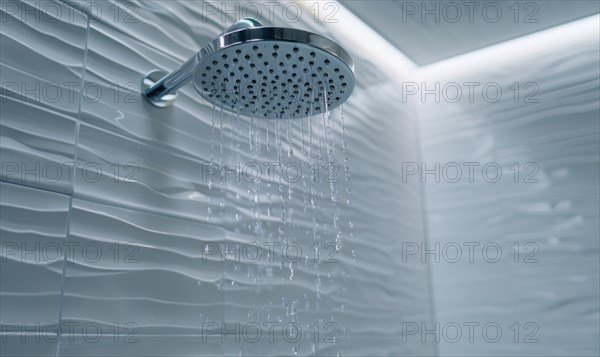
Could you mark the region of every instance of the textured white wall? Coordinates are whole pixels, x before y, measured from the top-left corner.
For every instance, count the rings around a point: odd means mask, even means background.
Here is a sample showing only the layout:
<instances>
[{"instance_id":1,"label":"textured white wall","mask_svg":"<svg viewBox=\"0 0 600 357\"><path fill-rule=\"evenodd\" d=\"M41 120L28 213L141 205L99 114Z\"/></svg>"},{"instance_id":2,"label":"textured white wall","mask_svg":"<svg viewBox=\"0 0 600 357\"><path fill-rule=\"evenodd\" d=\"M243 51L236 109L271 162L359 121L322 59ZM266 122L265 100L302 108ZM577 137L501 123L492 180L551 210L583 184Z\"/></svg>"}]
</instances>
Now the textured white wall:
<instances>
[{"instance_id":1,"label":"textured white wall","mask_svg":"<svg viewBox=\"0 0 600 357\"><path fill-rule=\"evenodd\" d=\"M419 264L403 264L399 259L402 241L423 241L420 184L397 185L401 172L395 161L417 161L418 148L413 111L396 100L397 79L386 71L386 58L378 58L342 39L356 60L357 88L344 110L350 181L340 168L336 207L331 204L329 184L311 184L307 178L289 186L278 182L209 184L201 176L201 165L220 157L220 115L217 111L215 137L212 133L213 109L188 86L182 89L174 107L160 111L141 101L136 87L143 75L154 68L174 69L235 20L215 14L202 22L203 3L187 1L133 2L131 8L111 2L29 2L2 2L2 193L2 247L17 243L18 250L2 250L2 296L3 355L242 355L319 354L370 355L433 354L432 343L402 343L400 321L432 319L426 266ZM322 333L315 345L312 334L305 334L297 344L282 340L279 326L273 343L265 336L256 344L213 336L203 341L203 323L274 323L296 322L308 333L308 325L319 324ZM234 244L294 241L302 248L303 259L291 267L276 253L273 262L202 261L204 243ZM223 160L249 162L249 118L238 119L226 113L223 118ZM283 154L293 148L295 162L304 163L304 174L309 174L300 136L303 130L306 150L308 121L280 125ZM271 24L307 29L334 38L353 29L343 16L338 24L315 23L306 8L299 23L285 22L280 12ZM335 241L338 229L332 225L337 214L342 246L338 263L312 263L310 247L316 242L327 252L326 242ZM254 134L259 133L261 144L257 159L262 162L276 159L275 122L270 122L267 148L267 122L254 123ZM63 264L62 256L30 260L23 249L66 241L74 249ZM341 135L341 111L333 112L331 135L336 159L344 163ZM325 157L323 131L320 117L312 121L313 160ZM63 95L57 102L34 84L60 84ZM62 324L63 334L52 339L35 325ZM92 343L85 338L84 326L101 327L104 337ZM32 331L23 342L19 332L11 331L12 322ZM48 163L58 163L63 176L55 182L52 175ZM323 325L333 321L338 344L324 339L332 329ZM40 163L39 171L25 175L20 164L29 169ZM247 189L258 191L256 204ZM289 219L281 223L282 205ZM126 256L135 247L133 261ZM51 18L60 8L62 16ZM95 258L97 248L103 256Z\"/></svg>"},{"instance_id":2,"label":"textured white wall","mask_svg":"<svg viewBox=\"0 0 600 357\"><path fill-rule=\"evenodd\" d=\"M600 151L599 74L599 22L596 16L431 66L422 70L421 74L429 89L457 82L464 90L461 99L454 104L455 92L451 90L436 103L432 94L420 103L419 119L423 162L432 170L437 162L443 168L447 164L457 163L463 168L461 180L453 184L456 170L449 168L447 176L436 183L432 174L425 178L425 190L429 249L440 245L439 263L428 257L431 269L436 321L449 328L448 336L440 338L439 355L598 355L599 315L599 173ZM501 165L503 176L495 183L487 182L482 175L482 167L490 162ZM502 96L496 103L494 87L485 98L481 91L485 84L501 87ZM474 182L469 182L466 162L478 163L473 174ZM470 102L465 82L479 83ZM452 323L461 324L463 335L456 343ZM477 323L473 342L469 341L467 323ZM469 263L467 243L474 246L474 261ZM463 255L454 263L456 253L454 242L461 247ZM520 164L518 183L514 182L515 162ZM484 325L492 322L486 340L482 333ZM495 329L498 325L503 333L495 343ZM488 179L494 181L495 169L490 167ZM501 248L502 258L496 258L496 243ZM481 255L485 244L491 244L487 255ZM515 261L515 244L519 244L518 262ZM527 175L534 172L534 167L540 170L526 182ZM521 90L515 98L515 82Z\"/></svg>"}]
</instances>

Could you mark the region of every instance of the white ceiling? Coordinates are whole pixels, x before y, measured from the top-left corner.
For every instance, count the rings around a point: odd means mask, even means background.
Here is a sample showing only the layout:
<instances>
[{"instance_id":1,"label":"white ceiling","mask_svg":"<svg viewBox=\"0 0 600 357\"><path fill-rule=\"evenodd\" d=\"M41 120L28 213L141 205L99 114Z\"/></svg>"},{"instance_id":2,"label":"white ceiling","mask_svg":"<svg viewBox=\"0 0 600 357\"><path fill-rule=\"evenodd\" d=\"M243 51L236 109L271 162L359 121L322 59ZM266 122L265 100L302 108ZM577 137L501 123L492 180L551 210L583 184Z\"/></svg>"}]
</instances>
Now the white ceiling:
<instances>
[{"instance_id":1,"label":"white ceiling","mask_svg":"<svg viewBox=\"0 0 600 357\"><path fill-rule=\"evenodd\" d=\"M379 0L340 0L341 4L350 10L417 64L421 66L442 60L572 21L600 13L600 0L571 0L516 1L482 0L432 1Z\"/></svg>"}]
</instances>

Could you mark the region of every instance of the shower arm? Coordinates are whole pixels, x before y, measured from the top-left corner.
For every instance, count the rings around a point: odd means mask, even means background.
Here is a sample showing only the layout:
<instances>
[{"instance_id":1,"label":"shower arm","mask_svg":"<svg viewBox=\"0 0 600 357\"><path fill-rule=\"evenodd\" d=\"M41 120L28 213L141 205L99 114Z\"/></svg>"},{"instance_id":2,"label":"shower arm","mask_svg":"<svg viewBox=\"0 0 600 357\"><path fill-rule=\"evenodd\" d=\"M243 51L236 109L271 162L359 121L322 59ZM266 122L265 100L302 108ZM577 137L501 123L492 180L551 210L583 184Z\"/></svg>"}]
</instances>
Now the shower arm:
<instances>
[{"instance_id":1,"label":"shower arm","mask_svg":"<svg viewBox=\"0 0 600 357\"><path fill-rule=\"evenodd\" d=\"M197 64L199 53L197 53L175 70L167 74L165 71L155 70L147 74L142 81L142 94L152 105L163 108L172 105L177 95L177 90L191 80ZM236 22L226 29L221 35L231 32L243 29L262 27L262 23L255 19L247 17Z\"/></svg>"}]
</instances>

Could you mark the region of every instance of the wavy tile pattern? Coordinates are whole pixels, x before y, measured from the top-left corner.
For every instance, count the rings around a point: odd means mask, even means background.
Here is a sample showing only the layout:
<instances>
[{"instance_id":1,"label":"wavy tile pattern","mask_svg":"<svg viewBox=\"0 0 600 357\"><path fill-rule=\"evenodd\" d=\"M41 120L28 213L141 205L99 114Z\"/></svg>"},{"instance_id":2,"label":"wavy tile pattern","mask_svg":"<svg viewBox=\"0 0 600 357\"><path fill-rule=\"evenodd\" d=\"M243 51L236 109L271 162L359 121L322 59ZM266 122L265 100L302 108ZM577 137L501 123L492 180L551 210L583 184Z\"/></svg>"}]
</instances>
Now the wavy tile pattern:
<instances>
[{"instance_id":1,"label":"wavy tile pattern","mask_svg":"<svg viewBox=\"0 0 600 357\"><path fill-rule=\"evenodd\" d=\"M480 324L498 323L504 336L495 344L485 340L478 334L473 344L463 337L458 344L443 339L440 344L441 355L598 355L599 297L599 191L600 133L598 100L600 93L598 31L589 31L589 36L572 36L578 40L556 44L538 52L519 51L520 55L497 59L490 68L473 70L465 63L458 69L464 72L454 76L453 68L446 68L442 84L473 82L500 86L503 96L497 103L487 100L477 91L473 103L464 97L460 103L422 103L420 114L423 160L432 169L436 163L479 163L474 172L474 182L469 183L466 165L461 179L455 184L443 179L437 184L430 175L425 184L430 246L456 243L462 247L463 257L459 263L451 263L442 255L440 263L431 263L437 321L441 323L474 321ZM496 184L483 179L482 168L487 162L501 165L503 176ZM474 263L468 263L466 244L480 244L474 251ZM504 255L494 263L496 243ZM494 244L485 258L482 251L484 244ZM515 82L521 90L515 101ZM495 173L492 167L488 176L494 181ZM452 260L454 251L452 247L447 256ZM514 163L519 163L518 177ZM452 169L448 177L455 177ZM506 53L512 49L506 44Z\"/></svg>"},{"instance_id":2,"label":"wavy tile pattern","mask_svg":"<svg viewBox=\"0 0 600 357\"><path fill-rule=\"evenodd\" d=\"M0 88L1 117L0 124L0 146L2 153L0 159L0 180L63 193L72 193L73 162L75 153L77 124L87 29L87 18L83 13L57 1L42 2L28 1L3 1L0 10L2 20L0 68L2 72L2 82Z\"/></svg>"},{"instance_id":3,"label":"wavy tile pattern","mask_svg":"<svg viewBox=\"0 0 600 357\"><path fill-rule=\"evenodd\" d=\"M0 298L2 302L0 306L0 347L3 356L46 356L55 354L58 339L58 322L63 264L63 244L66 239L69 207L69 196L7 183L0 183L1 194L0 199Z\"/></svg>"}]
</instances>

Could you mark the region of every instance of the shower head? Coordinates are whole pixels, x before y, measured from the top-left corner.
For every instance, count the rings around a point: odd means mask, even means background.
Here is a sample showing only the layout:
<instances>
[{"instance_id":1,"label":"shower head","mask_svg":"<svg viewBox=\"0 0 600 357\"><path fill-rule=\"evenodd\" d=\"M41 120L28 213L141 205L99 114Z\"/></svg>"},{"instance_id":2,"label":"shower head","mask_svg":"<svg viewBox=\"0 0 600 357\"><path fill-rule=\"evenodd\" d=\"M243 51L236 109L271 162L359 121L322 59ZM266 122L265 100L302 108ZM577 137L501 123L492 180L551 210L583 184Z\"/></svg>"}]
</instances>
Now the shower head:
<instances>
[{"instance_id":1,"label":"shower head","mask_svg":"<svg viewBox=\"0 0 600 357\"><path fill-rule=\"evenodd\" d=\"M306 117L312 112L319 113L324 110L326 105L330 108L336 107L348 99L354 86L353 63L347 52L327 38L308 32L294 29L270 27L260 27L230 32L218 38L202 51L201 59L193 76L194 88L208 101L233 112L265 118Z\"/></svg>"},{"instance_id":2,"label":"shower head","mask_svg":"<svg viewBox=\"0 0 600 357\"><path fill-rule=\"evenodd\" d=\"M170 105L175 98L177 89L191 79L197 92L210 103L232 112L259 118L279 119L304 117L337 107L348 99L354 87L354 66L350 55L336 43L320 35L296 29L272 27L264 27L256 20L246 18L237 22L217 38L203 48L180 68L170 74L151 72L143 81L145 97L156 106L163 107Z\"/></svg>"}]
</instances>

